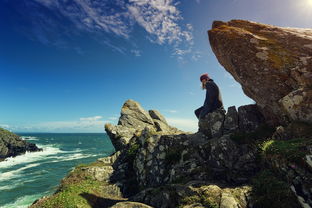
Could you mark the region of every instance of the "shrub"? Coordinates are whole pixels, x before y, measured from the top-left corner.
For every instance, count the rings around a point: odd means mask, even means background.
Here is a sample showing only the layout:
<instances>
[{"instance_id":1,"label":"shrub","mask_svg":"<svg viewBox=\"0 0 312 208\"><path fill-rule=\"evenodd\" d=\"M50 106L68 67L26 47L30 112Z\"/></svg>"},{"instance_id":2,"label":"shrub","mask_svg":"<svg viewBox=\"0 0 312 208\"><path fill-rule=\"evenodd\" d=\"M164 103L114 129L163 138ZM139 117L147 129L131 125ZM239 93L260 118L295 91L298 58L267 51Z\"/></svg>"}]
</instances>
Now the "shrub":
<instances>
[{"instance_id":1,"label":"shrub","mask_svg":"<svg viewBox=\"0 0 312 208\"><path fill-rule=\"evenodd\" d=\"M299 208L299 206L296 198L292 192L290 188L289 184L276 177L273 173L268 170L264 170L257 174L252 180L252 193L251 193L253 204L254 202L254 208L263 208L267 207L274 208L281 208L279 207L288 208Z\"/></svg>"}]
</instances>

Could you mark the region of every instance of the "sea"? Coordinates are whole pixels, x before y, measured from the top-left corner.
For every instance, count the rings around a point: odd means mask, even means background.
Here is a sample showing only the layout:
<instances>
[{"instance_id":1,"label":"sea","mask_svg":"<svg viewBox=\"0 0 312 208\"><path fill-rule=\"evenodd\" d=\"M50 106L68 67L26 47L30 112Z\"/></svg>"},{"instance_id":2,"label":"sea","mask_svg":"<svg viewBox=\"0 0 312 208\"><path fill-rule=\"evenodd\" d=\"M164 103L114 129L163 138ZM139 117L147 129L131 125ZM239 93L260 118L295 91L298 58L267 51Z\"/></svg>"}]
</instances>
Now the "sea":
<instances>
[{"instance_id":1,"label":"sea","mask_svg":"<svg viewBox=\"0 0 312 208\"><path fill-rule=\"evenodd\" d=\"M67 175L69 171L79 164L86 164L95 161L99 158L107 156L114 152L114 148L108 136L104 133L69 133L65 134L45 133L22 134L18 133L24 140L34 143L44 151L40 152L28 152L25 154L10 158L8 158L4 161L0 162L0 208L22 208L27 207L40 197L54 193L60 183L61 179Z\"/></svg>"}]
</instances>

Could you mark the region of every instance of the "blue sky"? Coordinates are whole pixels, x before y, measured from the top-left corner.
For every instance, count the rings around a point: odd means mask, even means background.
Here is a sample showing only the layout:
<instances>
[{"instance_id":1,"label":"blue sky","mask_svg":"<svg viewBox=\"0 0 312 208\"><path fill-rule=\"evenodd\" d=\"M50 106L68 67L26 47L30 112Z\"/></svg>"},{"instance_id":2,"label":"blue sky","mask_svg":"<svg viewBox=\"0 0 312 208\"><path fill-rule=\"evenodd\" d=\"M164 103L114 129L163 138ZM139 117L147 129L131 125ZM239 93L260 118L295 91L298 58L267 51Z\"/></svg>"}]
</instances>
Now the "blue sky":
<instances>
[{"instance_id":1,"label":"blue sky","mask_svg":"<svg viewBox=\"0 0 312 208\"><path fill-rule=\"evenodd\" d=\"M212 52L208 41L207 32L214 20L244 19L273 25L289 27L312 27L312 0L181 0L117 0L113 1L103 0L0 0L0 92L1 96L0 125L15 132L103 132L103 125L107 122L116 123L123 103L128 99L135 99L146 109L158 109L167 119L169 123L184 130L197 131L197 121L193 111L203 104L205 92L200 89L199 75L208 72L221 89L225 107L253 103L253 101L245 96L240 86L220 65Z\"/></svg>"}]
</instances>

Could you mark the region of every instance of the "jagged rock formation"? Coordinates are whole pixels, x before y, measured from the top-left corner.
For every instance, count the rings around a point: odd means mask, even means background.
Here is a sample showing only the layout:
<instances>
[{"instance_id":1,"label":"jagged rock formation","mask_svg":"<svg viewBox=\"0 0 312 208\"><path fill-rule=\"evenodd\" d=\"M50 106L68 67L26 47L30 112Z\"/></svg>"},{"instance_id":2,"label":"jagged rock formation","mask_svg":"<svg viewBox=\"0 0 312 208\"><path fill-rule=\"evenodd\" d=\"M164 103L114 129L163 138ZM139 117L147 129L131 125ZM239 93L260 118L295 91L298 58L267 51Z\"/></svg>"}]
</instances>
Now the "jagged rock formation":
<instances>
[{"instance_id":1,"label":"jagged rock formation","mask_svg":"<svg viewBox=\"0 0 312 208\"><path fill-rule=\"evenodd\" d=\"M213 51L221 64L241 85L246 95L254 99L261 108L268 120L279 122L287 119L294 120L312 122L312 29L284 28L247 21L241 20L233 20L228 22L214 21L212 29L208 31L210 43Z\"/></svg>"},{"instance_id":2,"label":"jagged rock formation","mask_svg":"<svg viewBox=\"0 0 312 208\"><path fill-rule=\"evenodd\" d=\"M149 110L148 112L143 109L140 104L132 100L127 100L124 104L121 110L121 115L118 122L118 125L115 126L110 124L105 124L105 129L108 135L109 135L114 146L117 151L125 148L129 142L131 138L141 133L144 128L149 128L153 131L158 132L158 134L179 134L183 132L168 125L164 117L156 110Z\"/></svg>"},{"instance_id":3,"label":"jagged rock formation","mask_svg":"<svg viewBox=\"0 0 312 208\"><path fill-rule=\"evenodd\" d=\"M77 178L85 178L99 182L102 191L96 200L87 200L94 207L118 207L122 206L128 207L200 207L214 206L228 208L233 207L240 208L247 207L249 194L251 190L249 186L243 186L258 170L256 159L256 149L246 144L239 144L231 140L229 132L239 131L239 114L233 106L227 115L224 111L217 111L205 118L209 125L205 124L199 129L203 130L194 134L182 132L168 125L164 117L156 110L145 111L138 102L129 100L123 105L118 125L105 124L105 128L117 150L115 154L110 157L100 159L95 163L85 167L78 167L65 178L57 192L52 196L38 200L32 207L42 207L49 203L58 206L57 201L71 186L65 185L72 181L72 186L82 182ZM214 119L219 118L218 134L204 134L215 130ZM106 203L105 198L113 199L116 201L115 205ZM224 131L224 121L228 127L228 133ZM94 195L95 191L89 190L88 195ZM86 196L87 194L78 193L77 195ZM138 204L134 202L140 202L145 204Z\"/></svg>"},{"instance_id":4,"label":"jagged rock formation","mask_svg":"<svg viewBox=\"0 0 312 208\"><path fill-rule=\"evenodd\" d=\"M224 109L218 109L215 111L206 115L203 119L200 119L198 123L199 129L198 131L202 133L209 138L213 138L220 137L226 134L231 134L237 132L250 132L254 131L261 125L265 123L264 118L257 105L253 104L249 104L251 105L240 106L237 111L235 105L228 108L227 115Z\"/></svg>"},{"instance_id":5,"label":"jagged rock formation","mask_svg":"<svg viewBox=\"0 0 312 208\"><path fill-rule=\"evenodd\" d=\"M0 161L1 161L8 157L13 157L24 153L27 151L33 152L34 151L40 151L43 149L38 148L35 144L27 142L23 140L18 136L4 129L0 128Z\"/></svg>"}]
</instances>

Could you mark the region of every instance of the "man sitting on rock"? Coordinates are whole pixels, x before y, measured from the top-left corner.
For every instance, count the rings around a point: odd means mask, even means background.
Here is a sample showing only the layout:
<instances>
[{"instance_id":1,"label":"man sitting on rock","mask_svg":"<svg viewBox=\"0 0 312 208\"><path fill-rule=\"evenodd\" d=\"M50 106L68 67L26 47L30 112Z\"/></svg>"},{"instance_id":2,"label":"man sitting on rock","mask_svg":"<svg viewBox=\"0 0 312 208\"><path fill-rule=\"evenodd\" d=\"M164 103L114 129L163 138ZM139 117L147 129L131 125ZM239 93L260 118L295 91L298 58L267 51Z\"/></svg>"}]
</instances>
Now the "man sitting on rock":
<instances>
[{"instance_id":1,"label":"man sitting on rock","mask_svg":"<svg viewBox=\"0 0 312 208\"><path fill-rule=\"evenodd\" d=\"M206 96L205 100L204 105L196 110L195 111L195 115L196 115L198 119L203 119L207 114L212 112L216 110L217 109L222 108L223 110L223 105L221 95L218 87L213 80L209 77L207 73L200 76L200 80L202 83L202 89L205 90L206 88Z\"/></svg>"}]
</instances>

